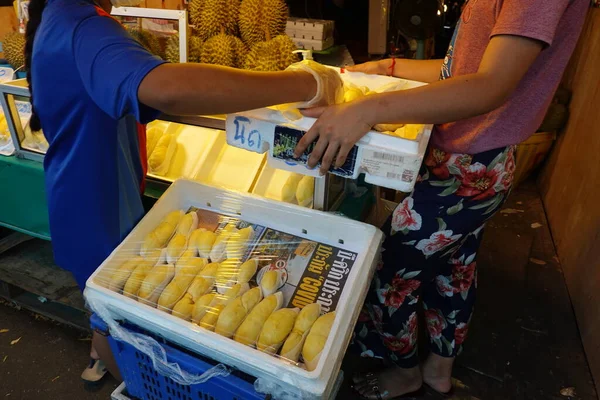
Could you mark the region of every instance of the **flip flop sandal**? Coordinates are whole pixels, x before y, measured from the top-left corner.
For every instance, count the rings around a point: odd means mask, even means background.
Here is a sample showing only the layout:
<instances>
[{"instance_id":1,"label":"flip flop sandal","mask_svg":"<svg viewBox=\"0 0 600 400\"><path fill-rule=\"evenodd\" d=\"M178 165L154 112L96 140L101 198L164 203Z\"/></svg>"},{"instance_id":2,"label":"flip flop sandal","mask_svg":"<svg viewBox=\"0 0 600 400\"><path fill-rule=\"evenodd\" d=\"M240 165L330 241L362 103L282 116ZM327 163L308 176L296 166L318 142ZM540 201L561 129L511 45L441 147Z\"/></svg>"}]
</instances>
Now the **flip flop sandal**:
<instances>
[{"instance_id":1,"label":"flip flop sandal","mask_svg":"<svg viewBox=\"0 0 600 400\"><path fill-rule=\"evenodd\" d=\"M405 400L414 399L422 394L422 388L417 391L409 393L394 397L389 397L386 392L382 393L379 386L379 377L372 373L367 373L363 375L358 375L353 378L354 385L365 383L370 386L370 390L373 394L364 395L353 388L361 397L362 399L373 400Z\"/></svg>"},{"instance_id":2,"label":"flip flop sandal","mask_svg":"<svg viewBox=\"0 0 600 400\"><path fill-rule=\"evenodd\" d=\"M87 384L98 384L103 378L106 375L107 371L106 367L103 361L100 360L90 359L90 362L87 368L83 371L81 375L81 379Z\"/></svg>"}]
</instances>

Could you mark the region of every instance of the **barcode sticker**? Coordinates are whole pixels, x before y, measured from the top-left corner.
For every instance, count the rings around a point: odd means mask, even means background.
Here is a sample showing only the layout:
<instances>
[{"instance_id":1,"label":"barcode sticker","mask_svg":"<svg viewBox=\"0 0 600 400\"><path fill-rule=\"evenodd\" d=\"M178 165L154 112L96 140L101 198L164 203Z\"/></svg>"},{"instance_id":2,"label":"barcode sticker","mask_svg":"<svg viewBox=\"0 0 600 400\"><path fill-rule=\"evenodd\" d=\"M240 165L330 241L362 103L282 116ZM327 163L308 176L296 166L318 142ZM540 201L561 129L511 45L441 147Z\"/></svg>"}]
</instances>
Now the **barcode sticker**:
<instances>
[{"instance_id":1,"label":"barcode sticker","mask_svg":"<svg viewBox=\"0 0 600 400\"><path fill-rule=\"evenodd\" d=\"M361 169L372 176L376 176L386 178L391 180L404 182L409 184L415 181L422 160L417 156L405 155L383 151L368 149L364 149L361 165Z\"/></svg>"}]
</instances>

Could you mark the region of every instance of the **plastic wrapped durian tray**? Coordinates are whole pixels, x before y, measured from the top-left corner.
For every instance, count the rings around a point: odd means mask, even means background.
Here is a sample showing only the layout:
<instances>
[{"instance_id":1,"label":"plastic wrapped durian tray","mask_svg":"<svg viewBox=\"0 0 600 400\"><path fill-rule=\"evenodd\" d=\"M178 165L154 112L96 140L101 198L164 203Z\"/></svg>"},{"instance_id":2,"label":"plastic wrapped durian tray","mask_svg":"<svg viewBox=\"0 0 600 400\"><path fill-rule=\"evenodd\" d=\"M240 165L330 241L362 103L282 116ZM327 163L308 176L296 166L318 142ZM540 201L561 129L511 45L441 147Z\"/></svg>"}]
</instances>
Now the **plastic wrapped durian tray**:
<instances>
[{"instance_id":1,"label":"plastic wrapped durian tray","mask_svg":"<svg viewBox=\"0 0 600 400\"><path fill-rule=\"evenodd\" d=\"M175 181L145 217L88 280L85 296L90 308L105 320L125 320L200 355L240 370L257 378L258 387L277 398L284 392L293 393L298 399L327 399L333 390L341 363L377 263L383 234L375 227L338 216L271 200L258 196L211 187L189 180ZM188 377L170 376L177 382L195 382ZM170 366L167 370L179 375L178 369Z\"/></svg>"},{"instance_id":2,"label":"plastic wrapped durian tray","mask_svg":"<svg viewBox=\"0 0 600 400\"><path fill-rule=\"evenodd\" d=\"M344 166L340 168L332 168L329 172L343 177L357 179L359 174L364 173L366 182L380 186L409 193L414 187L423 158L431 135L432 125L407 125L392 128L391 132L370 131L354 146ZM314 123L316 119L299 116L291 118L275 108L264 108L246 112L229 115L226 122L227 142L231 145L261 154L268 152L267 162L272 167L315 177L319 177L318 169L310 170L306 164L311 150L310 147L300 159L293 158L293 151L296 144ZM404 90L418 87L425 84L390 77L353 73L344 71L341 75L346 86L346 92L359 90L359 94L377 93L394 90Z\"/></svg>"}]
</instances>

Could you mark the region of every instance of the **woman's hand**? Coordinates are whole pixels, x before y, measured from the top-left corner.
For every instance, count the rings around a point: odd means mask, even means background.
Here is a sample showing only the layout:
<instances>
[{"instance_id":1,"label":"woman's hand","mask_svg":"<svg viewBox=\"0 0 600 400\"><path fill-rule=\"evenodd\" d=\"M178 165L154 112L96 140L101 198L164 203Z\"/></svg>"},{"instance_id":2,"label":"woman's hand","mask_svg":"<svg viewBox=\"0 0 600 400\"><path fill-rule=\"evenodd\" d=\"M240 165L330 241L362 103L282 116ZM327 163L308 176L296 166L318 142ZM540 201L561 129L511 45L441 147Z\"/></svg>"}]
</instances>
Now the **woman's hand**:
<instances>
[{"instance_id":1,"label":"woman's hand","mask_svg":"<svg viewBox=\"0 0 600 400\"><path fill-rule=\"evenodd\" d=\"M356 65L351 67L347 67L346 70L350 72L360 72L368 74L379 75L390 75L392 71L390 71L391 63L391 59L383 59L385 60L373 61Z\"/></svg>"},{"instance_id":2,"label":"woman's hand","mask_svg":"<svg viewBox=\"0 0 600 400\"><path fill-rule=\"evenodd\" d=\"M315 108L302 111L303 116L318 118L314 125L303 137L299 142L294 153L296 158L300 157L310 144L318 140L308 160L308 167L313 168L321 161L320 173L323 175L328 172L334 161L337 168L342 167L355 143L359 141L371 128L373 124L367 120L368 113L364 111L366 107L361 107L360 101L332 106Z\"/></svg>"}]
</instances>

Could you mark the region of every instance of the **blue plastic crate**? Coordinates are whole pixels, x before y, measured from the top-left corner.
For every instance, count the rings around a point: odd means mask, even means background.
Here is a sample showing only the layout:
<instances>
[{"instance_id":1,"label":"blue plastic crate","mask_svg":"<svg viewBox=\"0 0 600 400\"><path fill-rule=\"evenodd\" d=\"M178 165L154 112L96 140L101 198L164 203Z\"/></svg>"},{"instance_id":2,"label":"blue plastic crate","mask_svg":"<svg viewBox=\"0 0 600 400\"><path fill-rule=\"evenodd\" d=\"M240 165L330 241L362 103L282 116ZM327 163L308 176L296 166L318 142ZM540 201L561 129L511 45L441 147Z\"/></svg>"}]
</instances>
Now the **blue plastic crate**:
<instances>
[{"instance_id":1,"label":"blue plastic crate","mask_svg":"<svg viewBox=\"0 0 600 400\"><path fill-rule=\"evenodd\" d=\"M240 372L235 372L226 377L216 377L202 384L192 385L181 385L169 378L161 375L155 370L149 357L129 344L115 340L109 334L108 339L123 379L126 385L128 394L131 397L143 400L240 400L265 399L265 396L256 392L253 386L253 378ZM178 348L162 339L153 337L159 341L166 351L168 361L178 363L183 370L196 374L200 374L213 367L216 364L212 361ZM91 319L92 328L103 332L107 332L107 327L101 319L94 314ZM128 329L149 334L137 327L126 325Z\"/></svg>"}]
</instances>

